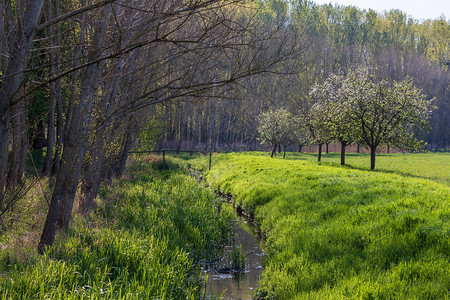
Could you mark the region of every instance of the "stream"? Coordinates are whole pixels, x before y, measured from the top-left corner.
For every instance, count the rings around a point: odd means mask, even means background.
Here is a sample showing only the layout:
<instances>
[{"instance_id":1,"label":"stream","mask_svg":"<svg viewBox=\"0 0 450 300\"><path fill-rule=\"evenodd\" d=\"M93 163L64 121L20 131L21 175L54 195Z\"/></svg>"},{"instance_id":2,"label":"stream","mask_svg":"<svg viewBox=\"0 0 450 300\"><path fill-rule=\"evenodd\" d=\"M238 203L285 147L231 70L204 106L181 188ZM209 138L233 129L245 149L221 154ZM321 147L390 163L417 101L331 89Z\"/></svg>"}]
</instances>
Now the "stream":
<instances>
[{"instance_id":1,"label":"stream","mask_svg":"<svg viewBox=\"0 0 450 300\"><path fill-rule=\"evenodd\" d=\"M206 273L208 276L208 280L206 288L206 298L209 299L222 295L222 299L252 299L255 294L260 275L263 269L261 259L263 252L260 248L258 238L251 227L248 222L244 217L240 217L236 227L236 235L232 245L226 246L224 260L230 265L229 260L230 254L234 246L242 245L241 249L245 256L245 270L238 273L228 273L221 271L219 267L209 269Z\"/></svg>"},{"instance_id":2,"label":"stream","mask_svg":"<svg viewBox=\"0 0 450 300\"><path fill-rule=\"evenodd\" d=\"M227 300L231 299L236 300L251 300L255 295L259 278L263 270L262 261L263 252L260 247L260 241L248 217L243 214L236 212L238 219L235 230L236 235L230 245L226 246L222 259L204 272L203 280L207 277L206 292L206 299L218 299ZM224 270L229 269L231 265L230 259L232 250L237 247L241 246L241 250L245 258L245 269L240 272L235 273L231 272L225 272ZM203 177L201 172L191 169L191 175L199 182L203 182ZM228 194L229 205L231 205L232 199Z\"/></svg>"}]
</instances>

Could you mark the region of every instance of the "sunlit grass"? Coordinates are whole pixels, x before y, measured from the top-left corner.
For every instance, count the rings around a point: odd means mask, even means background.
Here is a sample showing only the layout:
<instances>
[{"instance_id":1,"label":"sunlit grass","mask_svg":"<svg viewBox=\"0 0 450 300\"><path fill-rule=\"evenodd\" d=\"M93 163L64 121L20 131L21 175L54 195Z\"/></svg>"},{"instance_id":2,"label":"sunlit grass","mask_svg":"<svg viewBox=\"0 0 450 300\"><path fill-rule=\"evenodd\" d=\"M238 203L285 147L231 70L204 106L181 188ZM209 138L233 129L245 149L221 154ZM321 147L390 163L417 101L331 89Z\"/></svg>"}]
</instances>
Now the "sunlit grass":
<instances>
[{"instance_id":1,"label":"sunlit grass","mask_svg":"<svg viewBox=\"0 0 450 300\"><path fill-rule=\"evenodd\" d=\"M308 159L306 155L289 160L271 159L266 155L245 153L214 156L213 170L206 173L206 180L216 189L233 194L237 204L254 216L258 225L266 237L266 251L268 255L260 284L259 296L272 299L291 299L446 299L450 287L449 259L450 247L450 190L448 186L430 180L401 175L392 172L373 172L325 163L319 164ZM397 154L387 160L403 157ZM403 168L407 163L399 162L398 166ZM423 166L424 171L433 168Z\"/></svg>"},{"instance_id":2,"label":"sunlit grass","mask_svg":"<svg viewBox=\"0 0 450 300\"><path fill-rule=\"evenodd\" d=\"M432 179L432 180L450 185L450 153L397 153L395 154L377 154L376 159L376 171L381 172L395 172L404 175L409 175L417 177ZM349 166L369 170L370 168L370 156L366 154L351 153L346 155L346 164ZM332 153L328 154L323 154L322 163L340 164L340 153ZM313 161L317 161L317 154L305 154L291 153L288 158L290 159L303 158Z\"/></svg>"},{"instance_id":3,"label":"sunlit grass","mask_svg":"<svg viewBox=\"0 0 450 300\"><path fill-rule=\"evenodd\" d=\"M213 193L198 185L195 180L182 172L177 163L169 162L170 170L159 171L158 158L147 158L132 162L126 180L119 180L107 187L103 188L96 210L86 218L75 215L69 231L59 234L55 245L43 256L38 256L33 248L37 241L27 244L27 252L20 255L16 246L6 245L18 233L27 230L26 222L19 227L11 226L0 238L3 248L0 253L0 299L199 299L203 293L203 285L200 268L205 262L217 259L232 233L231 214L225 210L220 210L221 204Z\"/></svg>"}]
</instances>

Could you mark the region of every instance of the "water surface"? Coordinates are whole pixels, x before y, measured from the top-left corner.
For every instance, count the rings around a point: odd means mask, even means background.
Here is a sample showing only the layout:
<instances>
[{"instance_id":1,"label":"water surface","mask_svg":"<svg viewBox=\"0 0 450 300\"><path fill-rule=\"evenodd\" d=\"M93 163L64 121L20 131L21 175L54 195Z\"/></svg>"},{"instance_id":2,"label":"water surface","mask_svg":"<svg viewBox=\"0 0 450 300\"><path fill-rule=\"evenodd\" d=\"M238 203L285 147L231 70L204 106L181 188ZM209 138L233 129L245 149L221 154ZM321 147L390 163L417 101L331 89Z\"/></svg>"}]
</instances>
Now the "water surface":
<instances>
[{"instance_id":1,"label":"water surface","mask_svg":"<svg viewBox=\"0 0 450 300\"><path fill-rule=\"evenodd\" d=\"M207 271L208 279L206 290L207 299L211 299L212 293L216 296L222 295L222 299L240 299L244 300L252 299L256 291L257 285L262 269L261 257L264 252L260 249L258 239L250 227L245 220L241 219L236 226L236 236L233 242L235 246L241 245L242 252L246 255L245 261L246 265L245 269L242 273L228 274L221 272L227 265L231 265L228 258L233 245L227 246L224 257L224 261Z\"/></svg>"}]
</instances>

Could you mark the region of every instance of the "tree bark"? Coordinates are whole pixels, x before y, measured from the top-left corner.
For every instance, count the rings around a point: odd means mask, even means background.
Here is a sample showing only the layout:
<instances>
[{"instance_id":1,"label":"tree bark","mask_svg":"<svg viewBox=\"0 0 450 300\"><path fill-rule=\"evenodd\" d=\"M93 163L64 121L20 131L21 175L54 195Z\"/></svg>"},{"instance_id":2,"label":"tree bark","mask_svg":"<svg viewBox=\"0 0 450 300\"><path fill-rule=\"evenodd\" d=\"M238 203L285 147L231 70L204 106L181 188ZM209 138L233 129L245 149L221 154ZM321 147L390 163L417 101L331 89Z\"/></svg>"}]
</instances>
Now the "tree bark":
<instances>
[{"instance_id":1,"label":"tree bark","mask_svg":"<svg viewBox=\"0 0 450 300\"><path fill-rule=\"evenodd\" d=\"M373 170L375 169L375 160L376 150L376 146L372 146L374 147L370 147L371 153L370 152L371 156L371 164L370 169Z\"/></svg>"},{"instance_id":2,"label":"tree bark","mask_svg":"<svg viewBox=\"0 0 450 300\"><path fill-rule=\"evenodd\" d=\"M64 136L63 106L61 86L61 80L59 79L55 82L56 88L56 124L56 147L52 171L52 175L57 174L59 169ZM55 52L55 70L58 75L60 72L60 66L61 60L60 55L60 51L58 48ZM61 29L59 25L56 28L56 44L61 46ZM55 1L55 13L56 17L60 17L60 1Z\"/></svg>"},{"instance_id":3,"label":"tree bark","mask_svg":"<svg viewBox=\"0 0 450 300\"><path fill-rule=\"evenodd\" d=\"M7 188L13 188L18 185L21 184L23 179L26 165L26 160L28 152L28 138L27 117L27 113L26 106L24 100L13 107L12 130L12 138L13 144L10 164L9 167L7 179Z\"/></svg>"},{"instance_id":4,"label":"tree bark","mask_svg":"<svg viewBox=\"0 0 450 300\"><path fill-rule=\"evenodd\" d=\"M122 150L118 158L118 162L117 166L114 171L114 175L117 177L121 177L123 175L125 168L127 159L131 148L133 143L133 136L135 132L131 127L127 131L122 148Z\"/></svg>"},{"instance_id":5,"label":"tree bark","mask_svg":"<svg viewBox=\"0 0 450 300\"><path fill-rule=\"evenodd\" d=\"M51 170L53 159L53 153L55 141L55 116L56 94L56 84L54 81L50 83L49 106L48 116L47 131L47 150L45 158L42 172L44 176L51 177ZM50 49L48 54L49 58L49 69L48 67L49 76L52 77L55 75L55 57L54 50ZM50 20L54 17L52 13L53 9L52 0L47 0L47 19ZM49 26L48 36L53 37L53 26ZM53 38L48 39L52 42Z\"/></svg>"},{"instance_id":6,"label":"tree bark","mask_svg":"<svg viewBox=\"0 0 450 300\"><path fill-rule=\"evenodd\" d=\"M85 130L89 125L90 118L89 117L93 101L93 95L96 91L99 68L99 64L92 64L84 70L81 85L81 91L79 101L73 101L71 116L69 116L70 122L67 127L67 135L65 136L64 149L62 157L62 163L56 179L55 185L47 217L38 247L38 251L42 253L45 248L52 245L58 228L67 228L70 220L74 200L80 177L82 160L85 154L86 136ZM92 46L89 52L89 60L95 61L97 56L100 55L102 42L105 34L107 22L110 12L111 7L104 7L102 14L102 19L97 24L92 42Z\"/></svg>"},{"instance_id":7,"label":"tree bark","mask_svg":"<svg viewBox=\"0 0 450 300\"><path fill-rule=\"evenodd\" d=\"M9 153L9 133L8 135L5 142L0 149L0 153L1 151L4 158L3 163L0 163L0 209L3 208L3 204L4 190L6 183L7 165Z\"/></svg>"},{"instance_id":8,"label":"tree bark","mask_svg":"<svg viewBox=\"0 0 450 300\"><path fill-rule=\"evenodd\" d=\"M341 165L345 165L345 156L346 148L347 144L343 142L341 142Z\"/></svg>"},{"instance_id":9,"label":"tree bark","mask_svg":"<svg viewBox=\"0 0 450 300\"><path fill-rule=\"evenodd\" d=\"M324 144L319 144L318 147L319 147L318 152L318 162L321 162L322 150L322 145Z\"/></svg>"},{"instance_id":10,"label":"tree bark","mask_svg":"<svg viewBox=\"0 0 450 300\"><path fill-rule=\"evenodd\" d=\"M273 148L271 152L271 157L272 159L276 151L277 145L275 144L274 143Z\"/></svg>"},{"instance_id":11,"label":"tree bark","mask_svg":"<svg viewBox=\"0 0 450 300\"><path fill-rule=\"evenodd\" d=\"M56 149L53 163L52 174L53 175L57 174L60 166L61 154L63 145L64 135L63 106L60 82L57 82L57 94L56 92L57 100L57 120L56 143Z\"/></svg>"},{"instance_id":12,"label":"tree bark","mask_svg":"<svg viewBox=\"0 0 450 300\"><path fill-rule=\"evenodd\" d=\"M2 88L0 90L0 149L3 149L4 145L7 141L11 111L10 106L14 105L14 98L23 83L23 72L25 69L28 62L29 52L43 4L44 0L31 0L27 2L27 8L21 20L21 26L18 26L17 36L13 42L11 53L9 53L9 60L6 68L6 72L3 72ZM7 163L4 151L0 151L0 166L1 166Z\"/></svg>"}]
</instances>

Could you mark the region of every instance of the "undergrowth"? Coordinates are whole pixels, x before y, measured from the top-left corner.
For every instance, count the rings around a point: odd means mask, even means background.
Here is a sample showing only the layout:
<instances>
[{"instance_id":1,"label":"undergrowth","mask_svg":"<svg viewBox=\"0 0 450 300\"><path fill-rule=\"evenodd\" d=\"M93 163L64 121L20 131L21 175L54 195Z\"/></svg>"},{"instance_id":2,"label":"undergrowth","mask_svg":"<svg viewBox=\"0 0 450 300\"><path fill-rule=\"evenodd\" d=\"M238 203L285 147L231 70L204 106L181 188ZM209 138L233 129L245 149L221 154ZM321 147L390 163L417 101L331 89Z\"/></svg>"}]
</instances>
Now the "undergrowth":
<instances>
[{"instance_id":1,"label":"undergrowth","mask_svg":"<svg viewBox=\"0 0 450 300\"><path fill-rule=\"evenodd\" d=\"M11 238L27 230L13 226L2 234L0 241L3 248L0 253L0 299L96 299L100 298L117 299L199 299L203 295L200 265L215 260L231 236L231 214L220 208L221 204L214 194L200 186L190 177L184 174L184 166L170 160L168 170L160 170L158 158L146 157L134 161L128 166L127 179L118 180L103 188L95 210L87 218L76 215L69 230L59 234L54 246L43 256L35 255L35 239L26 245L27 251L19 255L19 245L9 245Z\"/></svg>"},{"instance_id":2,"label":"undergrowth","mask_svg":"<svg viewBox=\"0 0 450 300\"><path fill-rule=\"evenodd\" d=\"M327 164L320 164L306 159L289 160L273 159L259 154L241 153L214 156L212 170L206 173L205 178L212 187L226 193L231 193L239 206L255 217L258 226L267 238L265 245L267 255L258 293L258 298L271 299L445 299L449 297L450 285L450 190L448 186L424 179L383 172L373 172Z\"/></svg>"}]
</instances>

